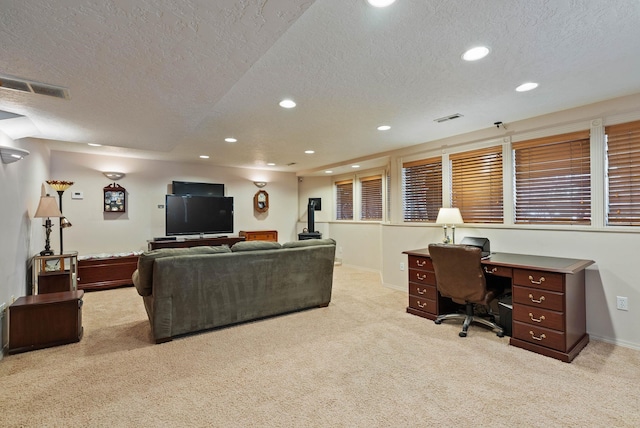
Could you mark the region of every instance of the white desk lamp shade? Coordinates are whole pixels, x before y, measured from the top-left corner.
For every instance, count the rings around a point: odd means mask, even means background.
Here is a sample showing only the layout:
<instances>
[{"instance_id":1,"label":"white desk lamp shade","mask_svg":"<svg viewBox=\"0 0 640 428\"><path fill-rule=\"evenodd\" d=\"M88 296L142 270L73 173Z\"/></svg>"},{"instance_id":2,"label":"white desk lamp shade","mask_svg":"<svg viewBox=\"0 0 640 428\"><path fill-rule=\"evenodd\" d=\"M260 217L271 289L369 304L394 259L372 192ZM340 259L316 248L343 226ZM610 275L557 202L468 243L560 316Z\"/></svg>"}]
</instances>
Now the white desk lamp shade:
<instances>
[{"instance_id":1,"label":"white desk lamp shade","mask_svg":"<svg viewBox=\"0 0 640 428\"><path fill-rule=\"evenodd\" d=\"M436 221L436 224L452 225L459 224L464 224L459 208L440 208Z\"/></svg>"},{"instance_id":2,"label":"white desk lamp shade","mask_svg":"<svg viewBox=\"0 0 640 428\"><path fill-rule=\"evenodd\" d=\"M37 218L58 217L62 217L62 213L60 212L56 198L51 196L42 196L41 198L34 217Z\"/></svg>"}]
</instances>

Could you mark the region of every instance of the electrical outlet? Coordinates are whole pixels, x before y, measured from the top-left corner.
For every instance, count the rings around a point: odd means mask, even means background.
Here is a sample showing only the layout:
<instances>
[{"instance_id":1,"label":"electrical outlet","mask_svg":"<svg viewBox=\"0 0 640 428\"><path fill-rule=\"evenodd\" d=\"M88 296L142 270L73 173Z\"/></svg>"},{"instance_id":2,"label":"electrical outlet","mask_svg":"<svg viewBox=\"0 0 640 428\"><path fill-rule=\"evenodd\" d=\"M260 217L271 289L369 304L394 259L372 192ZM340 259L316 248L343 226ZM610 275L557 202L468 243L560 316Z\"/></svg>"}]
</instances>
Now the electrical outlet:
<instances>
[{"instance_id":1,"label":"electrical outlet","mask_svg":"<svg viewBox=\"0 0 640 428\"><path fill-rule=\"evenodd\" d=\"M403 271L405 270L405 264L406 263L402 262L400 264L400 270Z\"/></svg>"},{"instance_id":2,"label":"electrical outlet","mask_svg":"<svg viewBox=\"0 0 640 428\"><path fill-rule=\"evenodd\" d=\"M628 297L618 296L616 297L617 301L617 309L620 310L628 311L629 307L628 306Z\"/></svg>"}]
</instances>

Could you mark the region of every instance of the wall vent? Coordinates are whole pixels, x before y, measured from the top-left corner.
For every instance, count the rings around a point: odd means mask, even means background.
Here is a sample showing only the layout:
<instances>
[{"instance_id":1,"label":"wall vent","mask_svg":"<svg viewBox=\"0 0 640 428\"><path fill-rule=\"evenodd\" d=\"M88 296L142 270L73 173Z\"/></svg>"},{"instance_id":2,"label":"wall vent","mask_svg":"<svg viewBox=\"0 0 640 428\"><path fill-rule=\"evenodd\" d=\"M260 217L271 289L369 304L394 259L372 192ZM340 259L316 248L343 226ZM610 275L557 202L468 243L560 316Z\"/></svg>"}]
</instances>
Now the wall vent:
<instances>
[{"instance_id":1,"label":"wall vent","mask_svg":"<svg viewBox=\"0 0 640 428\"><path fill-rule=\"evenodd\" d=\"M64 99L70 99L70 95L68 89L63 87L36 82L26 80L13 77L5 76L0 76L0 88L49 96Z\"/></svg>"},{"instance_id":2,"label":"wall vent","mask_svg":"<svg viewBox=\"0 0 640 428\"><path fill-rule=\"evenodd\" d=\"M435 122L440 123L455 119L462 117L463 117L463 115L458 113L439 118L434 120Z\"/></svg>"}]
</instances>

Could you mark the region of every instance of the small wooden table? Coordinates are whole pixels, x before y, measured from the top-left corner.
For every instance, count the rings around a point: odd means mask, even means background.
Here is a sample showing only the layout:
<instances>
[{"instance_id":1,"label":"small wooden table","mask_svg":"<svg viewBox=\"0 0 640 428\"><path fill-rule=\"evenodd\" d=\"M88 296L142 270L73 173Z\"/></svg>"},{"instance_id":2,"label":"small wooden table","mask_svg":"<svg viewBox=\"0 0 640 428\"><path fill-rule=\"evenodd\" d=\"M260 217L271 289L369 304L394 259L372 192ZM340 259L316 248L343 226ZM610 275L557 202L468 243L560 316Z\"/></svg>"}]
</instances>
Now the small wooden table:
<instances>
[{"instance_id":1,"label":"small wooden table","mask_svg":"<svg viewBox=\"0 0 640 428\"><path fill-rule=\"evenodd\" d=\"M83 303L82 299L84 294L83 290L61 292L24 296L17 299L9 308L9 347L8 352L11 354L76 342L80 341L83 333L81 308Z\"/></svg>"}]
</instances>

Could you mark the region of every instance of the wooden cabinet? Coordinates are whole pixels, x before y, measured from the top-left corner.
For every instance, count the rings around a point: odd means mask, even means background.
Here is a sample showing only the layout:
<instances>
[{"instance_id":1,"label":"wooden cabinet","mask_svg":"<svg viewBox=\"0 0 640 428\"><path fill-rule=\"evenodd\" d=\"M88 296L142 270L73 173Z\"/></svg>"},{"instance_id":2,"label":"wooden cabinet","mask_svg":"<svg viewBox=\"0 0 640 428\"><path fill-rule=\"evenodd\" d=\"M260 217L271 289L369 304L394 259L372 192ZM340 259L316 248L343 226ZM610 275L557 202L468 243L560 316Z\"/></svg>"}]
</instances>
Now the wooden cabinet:
<instances>
[{"instance_id":1,"label":"wooden cabinet","mask_svg":"<svg viewBox=\"0 0 640 428\"><path fill-rule=\"evenodd\" d=\"M31 262L32 278L32 294L42 294L76 290L77 286L77 252L69 252L69 253L57 255L38 255L34 256Z\"/></svg>"},{"instance_id":2,"label":"wooden cabinet","mask_svg":"<svg viewBox=\"0 0 640 428\"><path fill-rule=\"evenodd\" d=\"M409 313L433 320L440 314L455 310L456 305L449 299L441 299L437 290L435 275L431 259L427 257L415 256L408 256L409 278L408 276L409 304L406 310Z\"/></svg>"},{"instance_id":3,"label":"wooden cabinet","mask_svg":"<svg viewBox=\"0 0 640 428\"><path fill-rule=\"evenodd\" d=\"M246 238L244 240L251 241L256 240L278 242L278 232L275 230L263 230L261 231L240 231L238 236Z\"/></svg>"},{"instance_id":4,"label":"wooden cabinet","mask_svg":"<svg viewBox=\"0 0 640 428\"><path fill-rule=\"evenodd\" d=\"M9 353L15 353L76 342L80 341L83 333L82 320L82 298L85 292L80 290L24 296L16 300L9 308Z\"/></svg>"},{"instance_id":5,"label":"wooden cabinet","mask_svg":"<svg viewBox=\"0 0 640 428\"><path fill-rule=\"evenodd\" d=\"M133 284L132 280L132 276L137 267L138 259L138 255L82 259L78 260L78 270L77 285L78 289L87 290L95 290L108 289Z\"/></svg>"}]
</instances>

